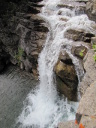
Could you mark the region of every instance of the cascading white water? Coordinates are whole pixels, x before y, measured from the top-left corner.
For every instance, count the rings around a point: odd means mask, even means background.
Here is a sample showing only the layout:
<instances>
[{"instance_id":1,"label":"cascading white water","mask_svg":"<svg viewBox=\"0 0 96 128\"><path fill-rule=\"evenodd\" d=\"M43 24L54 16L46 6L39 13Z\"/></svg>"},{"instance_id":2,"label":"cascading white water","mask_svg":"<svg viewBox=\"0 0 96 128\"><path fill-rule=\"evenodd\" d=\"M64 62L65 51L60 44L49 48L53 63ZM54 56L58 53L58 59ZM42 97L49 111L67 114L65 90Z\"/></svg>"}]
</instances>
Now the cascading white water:
<instances>
[{"instance_id":1,"label":"cascading white water","mask_svg":"<svg viewBox=\"0 0 96 128\"><path fill-rule=\"evenodd\" d=\"M93 23L94 25L94 22L90 21L86 15L82 15L76 17L74 9L73 11L69 9L65 8L58 8L57 5L59 2L59 0L45 0L42 2L44 6L40 15L40 16L44 18L46 22L49 26L49 32L46 40L45 45L39 57L38 63L39 67L38 66L40 84L29 94L24 103L24 107L22 112L17 121L19 124L18 128L53 128L62 120L66 121L67 120L73 119L76 117L74 116L78 105L78 103L66 101L68 100L63 98L59 97L56 89L53 77L54 76L53 71L54 65L56 64L61 48L62 44L67 46L65 50L66 50L69 55L72 59L74 64L75 64L78 77L78 78L82 76L83 70L82 68L80 73L79 70L80 70L79 65L79 61L73 56L72 55L70 51L71 49L72 41L65 38L64 39L64 34L67 30L71 28L74 29L83 29L88 32L89 31L93 31L92 26ZM66 19L65 21L61 19ZM60 14L60 15L57 14L61 13Z\"/></svg>"}]
</instances>

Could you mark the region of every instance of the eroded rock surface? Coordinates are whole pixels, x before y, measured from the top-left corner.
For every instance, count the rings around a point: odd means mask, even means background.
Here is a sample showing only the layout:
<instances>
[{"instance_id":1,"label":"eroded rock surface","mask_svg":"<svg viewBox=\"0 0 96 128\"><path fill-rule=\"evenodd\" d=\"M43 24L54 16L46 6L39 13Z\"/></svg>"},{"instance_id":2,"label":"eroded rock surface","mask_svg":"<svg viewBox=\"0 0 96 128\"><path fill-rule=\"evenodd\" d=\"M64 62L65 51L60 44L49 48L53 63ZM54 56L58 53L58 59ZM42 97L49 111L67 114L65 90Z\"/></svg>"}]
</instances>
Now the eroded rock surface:
<instances>
[{"instance_id":1,"label":"eroded rock surface","mask_svg":"<svg viewBox=\"0 0 96 128\"><path fill-rule=\"evenodd\" d=\"M76 89L77 91L78 80L74 66L71 59L67 53L65 52L66 53L62 52L64 53L61 52L59 58L59 59L54 69L55 73L56 73L56 77L57 85L58 90L66 96L68 97L68 99L72 100L76 100Z\"/></svg>"},{"instance_id":2,"label":"eroded rock surface","mask_svg":"<svg viewBox=\"0 0 96 128\"><path fill-rule=\"evenodd\" d=\"M80 30L70 29L68 30L67 30L64 36L65 36L65 38L71 39L75 41L81 41L90 43L91 41L91 37L94 37L95 35L91 33L87 33L83 30L78 29Z\"/></svg>"},{"instance_id":3,"label":"eroded rock surface","mask_svg":"<svg viewBox=\"0 0 96 128\"><path fill-rule=\"evenodd\" d=\"M85 56L88 50L88 48L82 45L81 46L77 46L72 48L72 53L77 57L83 59Z\"/></svg>"},{"instance_id":4,"label":"eroded rock surface","mask_svg":"<svg viewBox=\"0 0 96 128\"><path fill-rule=\"evenodd\" d=\"M91 20L94 20L96 23L96 0L89 0L87 3L86 8L86 12Z\"/></svg>"},{"instance_id":5,"label":"eroded rock surface","mask_svg":"<svg viewBox=\"0 0 96 128\"><path fill-rule=\"evenodd\" d=\"M80 101L76 116L76 118L78 122L83 124L85 127L86 128L95 128L96 126L96 80L94 83L90 85L81 99L81 101ZM79 115L81 118L80 117L78 121L78 119Z\"/></svg>"},{"instance_id":6,"label":"eroded rock surface","mask_svg":"<svg viewBox=\"0 0 96 128\"><path fill-rule=\"evenodd\" d=\"M18 64L19 65L21 69L25 69L26 71L35 73L35 75L38 74L37 71L38 62L37 64L38 55L41 51L45 41L48 30L48 28L44 25L45 23L43 19L36 14L40 13L41 7L44 5L40 5L37 3L41 1L39 0L34 1L36 0L30 1L31 0L25 1L27 0L21 1L16 0L18 1L14 2L5 2L4 0L4 4L1 5L4 6L5 4L8 10L8 14L7 15L5 11L3 16L3 14L1 15L0 13L0 21L1 25L0 34L0 46L1 44L2 48L0 48L5 54L8 54L8 57L3 57L4 59L4 60L9 61L14 64ZM3 60L2 58L1 57L0 62L2 66ZM0 51L0 56L3 56L3 53L1 52ZM12 9L12 4L15 7L13 8ZM7 67L5 66L2 67L2 71L4 67ZM13 11L15 12L10 12L10 10ZM6 65L6 62L3 63L5 63L4 65ZM0 10L1 12L3 11L1 10Z\"/></svg>"},{"instance_id":7,"label":"eroded rock surface","mask_svg":"<svg viewBox=\"0 0 96 128\"><path fill-rule=\"evenodd\" d=\"M89 50L83 61L84 63L85 74L84 77L80 83L80 91L82 95L83 95L90 84L96 80L96 63L93 57L95 55L94 50Z\"/></svg>"}]
</instances>

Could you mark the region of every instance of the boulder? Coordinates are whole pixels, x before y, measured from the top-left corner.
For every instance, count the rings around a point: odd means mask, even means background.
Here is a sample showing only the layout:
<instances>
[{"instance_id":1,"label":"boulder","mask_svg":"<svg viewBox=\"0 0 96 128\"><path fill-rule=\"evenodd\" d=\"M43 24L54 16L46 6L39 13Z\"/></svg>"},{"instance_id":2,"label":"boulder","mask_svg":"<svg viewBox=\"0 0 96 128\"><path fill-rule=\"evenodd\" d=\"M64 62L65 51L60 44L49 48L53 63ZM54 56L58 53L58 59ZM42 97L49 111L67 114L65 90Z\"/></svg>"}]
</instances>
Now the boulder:
<instances>
[{"instance_id":1,"label":"boulder","mask_svg":"<svg viewBox=\"0 0 96 128\"><path fill-rule=\"evenodd\" d=\"M95 55L94 50L90 49L92 50L89 50L83 60L84 66L85 74L81 82L80 83L79 88L80 86L81 97L83 95L90 84L96 80L96 63L93 57Z\"/></svg>"},{"instance_id":2,"label":"boulder","mask_svg":"<svg viewBox=\"0 0 96 128\"><path fill-rule=\"evenodd\" d=\"M64 35L66 39L67 38L75 41L81 41L89 43L91 42L91 37L92 37L96 36L92 33L86 33L83 29L79 30L81 29L78 30L70 29L66 31Z\"/></svg>"},{"instance_id":3,"label":"boulder","mask_svg":"<svg viewBox=\"0 0 96 128\"><path fill-rule=\"evenodd\" d=\"M77 93L76 89L77 91L78 80L74 66L71 59L67 53L64 54L60 53L59 59L57 63L54 68L54 69L56 75L57 87L58 91L62 93L67 97L68 97L68 99L72 100L76 100L77 96L76 98L76 91Z\"/></svg>"},{"instance_id":4,"label":"boulder","mask_svg":"<svg viewBox=\"0 0 96 128\"><path fill-rule=\"evenodd\" d=\"M90 19L95 21L96 23L96 0L89 0L86 5L86 12Z\"/></svg>"},{"instance_id":5,"label":"boulder","mask_svg":"<svg viewBox=\"0 0 96 128\"><path fill-rule=\"evenodd\" d=\"M75 86L73 85L78 83L77 82L76 79L77 77L75 73L74 66L70 65L68 65L60 61L60 62L57 63L55 69L55 71L59 78L60 76L61 80L65 82L70 88Z\"/></svg>"},{"instance_id":6,"label":"boulder","mask_svg":"<svg viewBox=\"0 0 96 128\"><path fill-rule=\"evenodd\" d=\"M84 58L88 50L87 47L86 47L82 45L81 46L77 46L72 48L72 53L76 56L82 59Z\"/></svg>"},{"instance_id":7,"label":"boulder","mask_svg":"<svg viewBox=\"0 0 96 128\"><path fill-rule=\"evenodd\" d=\"M84 128L95 128L96 126L96 80L94 83L89 86L91 87L88 87L85 93L81 99L79 105L76 116L76 119L79 124L81 123L82 124L86 127Z\"/></svg>"},{"instance_id":8,"label":"boulder","mask_svg":"<svg viewBox=\"0 0 96 128\"><path fill-rule=\"evenodd\" d=\"M72 60L66 52L62 52L61 50L59 57L59 60L68 65L72 65L72 63L73 65Z\"/></svg>"},{"instance_id":9,"label":"boulder","mask_svg":"<svg viewBox=\"0 0 96 128\"><path fill-rule=\"evenodd\" d=\"M96 37L92 37L91 39L91 43L92 45L96 45Z\"/></svg>"}]
</instances>

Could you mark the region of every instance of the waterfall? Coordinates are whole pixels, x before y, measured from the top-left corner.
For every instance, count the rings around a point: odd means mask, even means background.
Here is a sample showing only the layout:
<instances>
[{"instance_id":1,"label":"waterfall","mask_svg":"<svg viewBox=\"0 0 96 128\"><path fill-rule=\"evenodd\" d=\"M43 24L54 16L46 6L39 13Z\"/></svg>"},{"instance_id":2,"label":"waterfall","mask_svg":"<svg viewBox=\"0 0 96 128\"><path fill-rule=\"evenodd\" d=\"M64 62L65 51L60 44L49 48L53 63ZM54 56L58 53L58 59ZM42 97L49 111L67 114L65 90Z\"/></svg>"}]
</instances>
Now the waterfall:
<instances>
[{"instance_id":1,"label":"waterfall","mask_svg":"<svg viewBox=\"0 0 96 128\"><path fill-rule=\"evenodd\" d=\"M73 102L69 101L64 97L59 97L56 88L54 81L54 76L53 69L58 59L58 57L63 45L67 45L66 49L65 49L71 58L76 68L77 75L79 80L82 75L83 75L83 71L82 66L80 69L79 60L72 55L70 51L74 41L64 38L64 33L69 29L84 29L86 32L93 31L92 26L93 23L94 25L94 22L90 21L86 15L81 13L78 17L76 13L75 15L75 10L71 10L66 8L60 8L57 6L60 1L58 0L45 0L40 4L44 4L41 14L38 15L42 17L43 17L47 24L49 28L49 30L45 44L45 45L42 51L39 56L38 63L39 67L38 68L39 74L39 78L40 82L34 90L32 90L30 94L29 94L24 102L24 107L22 112L19 117L17 122L18 126L18 128L53 128L57 126L58 122L63 121L73 120L75 118L75 114L78 104L78 103Z\"/></svg>"}]
</instances>

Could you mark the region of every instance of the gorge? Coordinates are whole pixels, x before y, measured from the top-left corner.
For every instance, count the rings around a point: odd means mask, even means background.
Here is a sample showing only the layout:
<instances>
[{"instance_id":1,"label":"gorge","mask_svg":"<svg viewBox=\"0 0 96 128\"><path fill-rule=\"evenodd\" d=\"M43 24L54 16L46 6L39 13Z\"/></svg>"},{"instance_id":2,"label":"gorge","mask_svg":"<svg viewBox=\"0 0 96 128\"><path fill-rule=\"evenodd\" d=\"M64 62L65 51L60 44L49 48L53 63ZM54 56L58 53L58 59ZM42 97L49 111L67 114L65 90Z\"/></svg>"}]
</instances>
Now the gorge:
<instances>
[{"instance_id":1,"label":"gorge","mask_svg":"<svg viewBox=\"0 0 96 128\"><path fill-rule=\"evenodd\" d=\"M32 90L27 96L24 102L24 105L21 113L16 120L16 124L11 127L22 128L52 128L57 127L59 122L64 121L74 120L78 105L78 102L83 94L86 87L82 87L88 78L88 62L86 65L86 55L90 54L92 39L95 40L96 30L96 25L95 21L90 20L86 14L86 3L89 1L71 1L70 5L70 1L60 0L54 0L53 2L50 0L43 0L42 2L38 2L38 4L28 3L35 6L35 8L40 12L36 14L21 14L17 13L16 16L20 15L19 16L20 18L18 22L14 33L12 39L13 44L5 44L8 43L9 36L5 39L3 34L1 34L1 42L2 50L1 54L6 51L6 55L10 58L7 60L14 64L18 64L22 70L25 70L29 72L32 72L35 78L39 77L39 82ZM90 81L88 85L96 78L94 74L92 81L90 77L89 81ZM6 58L3 62L7 64ZM19 42L18 48L16 42ZM83 58L85 59L85 63L84 65ZM12 18L13 22L17 19L13 19ZM24 19L21 19L23 15ZM80 55L81 52L84 55ZM76 117L78 119L78 113ZM59 125L58 127L63 128ZM15 47L13 48L15 42ZM39 10L37 9L39 6ZM35 10L33 13L37 11Z\"/></svg>"}]
</instances>

